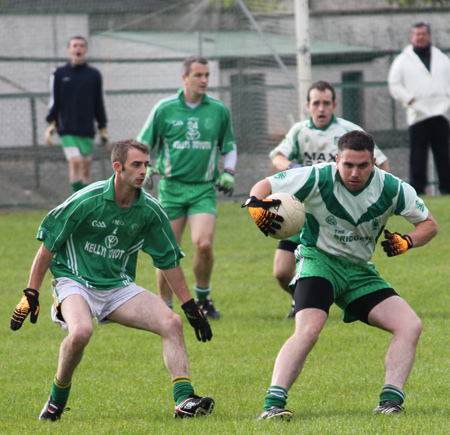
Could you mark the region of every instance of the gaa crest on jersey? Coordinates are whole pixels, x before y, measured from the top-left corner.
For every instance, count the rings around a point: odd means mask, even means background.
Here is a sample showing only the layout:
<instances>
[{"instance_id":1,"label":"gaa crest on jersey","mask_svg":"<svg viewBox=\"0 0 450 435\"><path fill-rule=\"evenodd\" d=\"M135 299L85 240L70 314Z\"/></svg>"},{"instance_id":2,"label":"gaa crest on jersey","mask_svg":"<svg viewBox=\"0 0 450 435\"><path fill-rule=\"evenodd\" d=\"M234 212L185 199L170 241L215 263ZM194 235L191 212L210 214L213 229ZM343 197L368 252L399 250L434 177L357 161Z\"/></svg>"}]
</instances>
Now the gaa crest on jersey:
<instances>
[{"instance_id":1,"label":"gaa crest on jersey","mask_svg":"<svg viewBox=\"0 0 450 435\"><path fill-rule=\"evenodd\" d=\"M286 178L286 171L281 171L283 172L278 173L275 175L274 176L275 179L282 179Z\"/></svg>"},{"instance_id":2,"label":"gaa crest on jersey","mask_svg":"<svg viewBox=\"0 0 450 435\"><path fill-rule=\"evenodd\" d=\"M371 221L371 227L372 231L377 231L379 229L380 223L378 219L375 219Z\"/></svg>"},{"instance_id":3,"label":"gaa crest on jersey","mask_svg":"<svg viewBox=\"0 0 450 435\"><path fill-rule=\"evenodd\" d=\"M54 226L56 222L56 220L53 216L49 215L48 215L45 220L45 227L50 228Z\"/></svg>"},{"instance_id":4,"label":"gaa crest on jersey","mask_svg":"<svg viewBox=\"0 0 450 435\"><path fill-rule=\"evenodd\" d=\"M325 219L325 222L329 224L330 225L335 226L337 225L337 221L335 217L331 215L329 216Z\"/></svg>"},{"instance_id":5,"label":"gaa crest on jersey","mask_svg":"<svg viewBox=\"0 0 450 435\"><path fill-rule=\"evenodd\" d=\"M137 233L139 229L139 225L137 224L132 224L128 230L127 233L128 236L133 236Z\"/></svg>"},{"instance_id":6,"label":"gaa crest on jersey","mask_svg":"<svg viewBox=\"0 0 450 435\"><path fill-rule=\"evenodd\" d=\"M419 210L423 212L424 210L424 203L422 201L416 200L416 203L415 201L416 206Z\"/></svg>"},{"instance_id":7,"label":"gaa crest on jersey","mask_svg":"<svg viewBox=\"0 0 450 435\"><path fill-rule=\"evenodd\" d=\"M207 129L211 129L213 126L213 120L209 117L204 120L204 127Z\"/></svg>"}]
</instances>

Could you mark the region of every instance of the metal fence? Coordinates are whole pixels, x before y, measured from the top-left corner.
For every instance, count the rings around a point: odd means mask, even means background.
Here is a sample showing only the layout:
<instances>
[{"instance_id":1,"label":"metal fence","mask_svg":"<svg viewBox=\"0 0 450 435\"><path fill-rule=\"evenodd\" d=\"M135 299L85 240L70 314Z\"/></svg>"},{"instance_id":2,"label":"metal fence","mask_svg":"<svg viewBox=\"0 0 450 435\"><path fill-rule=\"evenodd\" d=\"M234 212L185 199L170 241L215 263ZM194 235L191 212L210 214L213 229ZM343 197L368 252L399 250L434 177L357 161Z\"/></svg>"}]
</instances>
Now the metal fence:
<instances>
[{"instance_id":1,"label":"metal fence","mask_svg":"<svg viewBox=\"0 0 450 435\"><path fill-rule=\"evenodd\" d=\"M42 1L37 12L33 0L18 2L7 1L0 8L0 172L0 207L19 206L46 206L58 203L71 194L67 164L57 138L51 149L44 146L48 98L48 81L53 68L68 61L64 42L76 33L89 37L88 62L100 70L104 79L105 101L108 120L108 132L113 142L129 137L136 137L154 104L182 86L180 68L182 60L190 54L202 54L209 59L211 74L209 94L223 101L230 109L239 153L234 200L245 197L254 183L275 171L267 155L299 117L298 95L291 79L297 76L296 61L295 19L289 1L245 1L255 15L250 19L240 6L219 8L215 2L201 0L108 2L104 0L72 2L68 0L58 2ZM404 20L401 11L370 13L371 2L365 1L362 14L350 10L352 2L333 0L329 2L311 2L311 46L312 80L328 80L336 87L338 104L336 115L354 122L373 134L376 142L389 158L391 172L408 181L409 150L404 109L390 98L386 82L389 67L395 55L407 41L407 35L400 35L397 29ZM108 177L112 172L108 153L96 143L92 172L92 181ZM447 15L420 10L421 19L431 20L435 41L447 41ZM434 176L430 170L430 193L435 188ZM322 13L316 9L326 4L333 8Z\"/></svg>"},{"instance_id":2,"label":"metal fence","mask_svg":"<svg viewBox=\"0 0 450 435\"><path fill-rule=\"evenodd\" d=\"M0 181L2 185L0 196L0 207L21 206L38 206L58 203L71 194L68 178L68 167L57 138L53 147L45 147L44 142L45 121L47 93L0 94L0 106L7 107L8 115L2 119L2 136L0 150ZM288 86L280 88L255 84L246 86L246 95L259 95L255 113L247 107L241 108L235 101L233 106L230 87L212 88L211 93L219 96L233 108L232 115L239 151L236 188L234 198L240 199L246 196L254 183L273 172L268 156L271 149L279 143L289 127L289 122L280 122L278 130L268 128L268 108L260 106L272 104L271 110L280 113L281 107L285 107L286 111L280 119L296 120L294 107L287 108L283 101L292 100L291 95L296 91ZM363 101L374 100L381 95L381 100L388 98L389 106L373 107L364 117L384 118L390 127L371 131L377 143L389 157L392 173L407 179L408 144L406 131L396 128L397 105L387 97L386 82L376 82L353 85L335 83L338 94L342 95L349 89ZM165 96L176 92L175 88L154 90L149 89L106 91L105 98L109 121L109 131L113 142L128 137L136 137L154 103ZM93 180L103 179L112 174L109 154L96 142L92 173ZM271 98L271 94L277 94L277 99Z\"/></svg>"}]
</instances>

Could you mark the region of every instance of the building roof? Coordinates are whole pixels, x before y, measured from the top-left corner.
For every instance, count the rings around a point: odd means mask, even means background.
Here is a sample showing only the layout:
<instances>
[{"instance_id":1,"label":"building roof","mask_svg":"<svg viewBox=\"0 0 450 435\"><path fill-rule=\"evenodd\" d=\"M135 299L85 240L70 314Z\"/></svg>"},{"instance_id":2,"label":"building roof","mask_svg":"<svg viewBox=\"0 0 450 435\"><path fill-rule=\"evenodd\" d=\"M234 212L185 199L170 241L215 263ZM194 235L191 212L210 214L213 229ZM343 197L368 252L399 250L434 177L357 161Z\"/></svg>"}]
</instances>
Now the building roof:
<instances>
[{"instance_id":1,"label":"building roof","mask_svg":"<svg viewBox=\"0 0 450 435\"><path fill-rule=\"evenodd\" d=\"M125 2L121 0L71 1L65 0L2 0L0 3L0 12L15 13L94 13L92 12L100 13L113 12L123 13L124 11L131 12L152 12L157 11L167 5L167 0L128 0ZM185 3L185 0L178 0L178 3Z\"/></svg>"},{"instance_id":2,"label":"building roof","mask_svg":"<svg viewBox=\"0 0 450 435\"><path fill-rule=\"evenodd\" d=\"M194 54L200 54L208 58L227 58L271 56L273 48L279 56L296 56L296 37L270 33L264 33L264 38L254 31L237 31L165 32L157 31L153 32L141 31L137 32L129 31L116 31L114 32L96 32L96 35L114 39L148 45L165 49L167 57L172 52L184 52ZM340 44L332 42L312 41L309 46L313 59L319 60L323 57L338 56L342 55L372 59L380 54L378 50L367 47L356 46Z\"/></svg>"}]
</instances>

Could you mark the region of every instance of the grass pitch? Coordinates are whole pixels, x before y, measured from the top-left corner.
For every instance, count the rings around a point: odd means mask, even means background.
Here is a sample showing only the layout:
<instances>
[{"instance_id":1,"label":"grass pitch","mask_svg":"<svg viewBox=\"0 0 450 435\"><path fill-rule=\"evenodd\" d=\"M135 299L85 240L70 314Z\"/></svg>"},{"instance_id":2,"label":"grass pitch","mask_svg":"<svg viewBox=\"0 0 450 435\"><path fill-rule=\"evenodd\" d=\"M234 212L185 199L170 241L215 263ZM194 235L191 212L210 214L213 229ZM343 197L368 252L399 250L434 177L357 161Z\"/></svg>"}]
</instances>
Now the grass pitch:
<instances>
[{"instance_id":1,"label":"grass pitch","mask_svg":"<svg viewBox=\"0 0 450 435\"><path fill-rule=\"evenodd\" d=\"M372 416L383 381L384 357L390 338L389 334L356 322L348 325L343 323L338 309L334 306L319 341L307 360L302 374L289 392L288 408L295 414L291 422L254 422L262 409L266 390L269 386L274 360L283 342L293 332L293 321L283 321L290 307L289 297L279 289L272 275L272 261L277 242L261 235L247 212L236 203L220 204L215 244L216 261L213 277L213 299L222 314L222 320L211 322L214 336L210 343L197 343L192 329L185 319L185 338L191 364L191 376L197 394L213 396L217 403L213 414L205 418L179 421L172 418L173 406L170 379L163 362L159 336L114 325L95 326L95 332L75 375L68 405L71 409L56 423L38 422L39 413L47 398L56 368L59 345L65 334L50 319L51 292L49 274L41 290L41 312L37 324L33 325L27 320L19 332L9 330L10 317L26 286L30 267L39 245L34 236L45 211L24 212L0 215L0 266L2 303L0 307L1 328L0 389L0 434L195 434L448 434L450 426L450 342L448 328L450 313L449 283L450 231L450 199L446 197L426 198L428 206L440 225L440 234L428 245L389 260L378 247L373 260L379 271L409 303L421 317L424 327L412 373L406 386L406 414L397 416ZM137 283L155 292L155 272L149 257L141 252L138 268ZM192 248L187 232L182 243L187 256L182 262L188 283L193 287ZM411 227L404 219L394 217L388 224L388 230L404 233ZM184 316L177 301L174 310Z\"/></svg>"}]
</instances>

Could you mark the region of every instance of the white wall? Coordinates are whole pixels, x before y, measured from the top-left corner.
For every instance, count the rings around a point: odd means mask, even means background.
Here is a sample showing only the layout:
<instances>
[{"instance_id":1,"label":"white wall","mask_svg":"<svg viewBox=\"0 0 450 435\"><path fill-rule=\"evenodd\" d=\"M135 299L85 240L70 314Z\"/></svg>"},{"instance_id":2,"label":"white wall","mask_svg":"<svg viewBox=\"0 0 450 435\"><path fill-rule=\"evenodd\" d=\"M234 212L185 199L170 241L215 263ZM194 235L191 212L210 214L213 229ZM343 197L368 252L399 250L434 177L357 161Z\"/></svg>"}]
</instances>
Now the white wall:
<instances>
[{"instance_id":1,"label":"white wall","mask_svg":"<svg viewBox=\"0 0 450 435\"><path fill-rule=\"evenodd\" d=\"M69 15L0 15L0 39L2 42L0 45L0 56L6 56L49 57L54 57L65 56L68 40L75 35L87 36L89 32L88 29L88 17L85 15L71 14Z\"/></svg>"},{"instance_id":2,"label":"white wall","mask_svg":"<svg viewBox=\"0 0 450 435\"><path fill-rule=\"evenodd\" d=\"M23 94L29 92L49 93L49 79L55 68L70 59L66 50L68 40L77 34L88 38L88 46L87 61L102 72L104 91L150 89L175 89L183 87L181 76L181 62L163 62L151 63L147 62L119 63L112 60L126 58L139 59L146 59L170 57L183 59L188 53L166 49L163 45L157 46L115 38L107 34L88 35L89 23L87 15L74 15L0 15L0 56L36 58L61 58L63 61L36 62L0 61L0 94ZM165 91L157 94L106 96L105 101L108 120L108 130L113 141L136 136L141 128L154 104L169 94ZM29 146L32 142L31 110L29 100L21 98L5 99L0 100L0 146ZM48 100L45 96L36 100L37 134L40 146L44 146L44 133L47 126L45 118L47 112ZM210 61L210 87L217 87L220 82L218 61ZM111 62L96 62L89 59L107 59L112 58ZM54 142L59 143L56 136Z\"/></svg>"}]
</instances>

